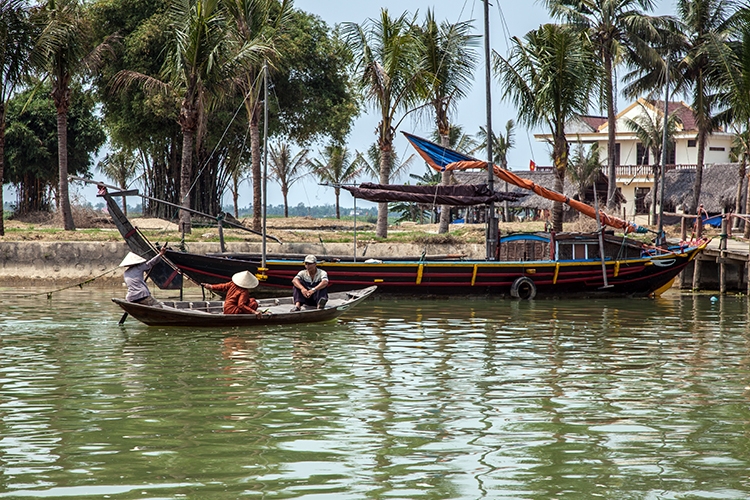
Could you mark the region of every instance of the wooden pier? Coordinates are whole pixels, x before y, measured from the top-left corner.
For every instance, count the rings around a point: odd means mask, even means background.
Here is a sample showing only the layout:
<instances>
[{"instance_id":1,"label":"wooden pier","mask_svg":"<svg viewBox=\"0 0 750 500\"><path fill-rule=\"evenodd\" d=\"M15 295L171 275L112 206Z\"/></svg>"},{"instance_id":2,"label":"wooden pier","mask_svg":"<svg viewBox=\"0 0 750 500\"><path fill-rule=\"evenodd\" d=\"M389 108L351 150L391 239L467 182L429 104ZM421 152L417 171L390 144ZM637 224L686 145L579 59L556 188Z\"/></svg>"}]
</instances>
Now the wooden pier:
<instances>
[{"instance_id":1,"label":"wooden pier","mask_svg":"<svg viewBox=\"0 0 750 500\"><path fill-rule=\"evenodd\" d=\"M750 294L750 242L733 236L729 227L727 218L723 218L720 234L713 238L705 250L683 270L679 277L679 285L681 289L704 290L714 290L723 294L729 292L738 292ZM684 216L682 228L682 240L685 241L685 220L691 216ZM698 228L698 234L702 236L702 228Z\"/></svg>"}]
</instances>

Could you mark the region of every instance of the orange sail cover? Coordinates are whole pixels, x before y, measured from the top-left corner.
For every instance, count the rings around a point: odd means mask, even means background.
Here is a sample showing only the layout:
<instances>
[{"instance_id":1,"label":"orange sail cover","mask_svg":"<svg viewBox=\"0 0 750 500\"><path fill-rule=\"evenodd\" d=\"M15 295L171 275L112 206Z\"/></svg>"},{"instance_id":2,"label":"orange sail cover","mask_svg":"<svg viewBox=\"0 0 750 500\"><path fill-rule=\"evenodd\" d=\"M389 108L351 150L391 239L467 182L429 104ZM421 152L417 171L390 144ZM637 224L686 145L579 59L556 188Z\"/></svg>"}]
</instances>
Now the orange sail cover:
<instances>
[{"instance_id":1,"label":"orange sail cover","mask_svg":"<svg viewBox=\"0 0 750 500\"><path fill-rule=\"evenodd\" d=\"M479 160L404 132L405 136L431 168L440 171L445 171L475 169L486 169L488 162ZM592 218L596 218L596 209L588 204L572 199L565 195L545 188L527 179L522 178L509 171L505 170L493 164L493 173L502 180L524 189L531 191L547 199L567 204L568 206L581 213ZM641 227L636 224L607 214L599 209L600 224L623 230L626 233L636 232L641 233L646 232L646 228Z\"/></svg>"}]
</instances>

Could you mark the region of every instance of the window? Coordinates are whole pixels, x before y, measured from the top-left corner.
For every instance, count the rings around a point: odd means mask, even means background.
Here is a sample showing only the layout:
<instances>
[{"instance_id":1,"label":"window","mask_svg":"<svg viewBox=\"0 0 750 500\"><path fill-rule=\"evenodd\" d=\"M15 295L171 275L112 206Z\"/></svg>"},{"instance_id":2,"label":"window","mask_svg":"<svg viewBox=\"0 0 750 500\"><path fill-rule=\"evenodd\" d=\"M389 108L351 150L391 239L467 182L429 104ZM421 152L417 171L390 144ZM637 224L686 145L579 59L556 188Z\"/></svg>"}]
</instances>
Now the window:
<instances>
[{"instance_id":1,"label":"window","mask_svg":"<svg viewBox=\"0 0 750 500\"><path fill-rule=\"evenodd\" d=\"M620 160L621 156L620 155L620 143L616 143L615 146L615 165L617 166L621 165Z\"/></svg>"},{"instance_id":2,"label":"window","mask_svg":"<svg viewBox=\"0 0 750 500\"><path fill-rule=\"evenodd\" d=\"M694 139L689 139L687 143L687 146L690 147L696 147L697 143L698 142Z\"/></svg>"},{"instance_id":3,"label":"window","mask_svg":"<svg viewBox=\"0 0 750 500\"><path fill-rule=\"evenodd\" d=\"M725 148L723 147L709 147L709 150L712 151L725 151Z\"/></svg>"},{"instance_id":4,"label":"window","mask_svg":"<svg viewBox=\"0 0 750 500\"><path fill-rule=\"evenodd\" d=\"M636 156L637 154L636 163L638 165L649 165L649 151L642 143L638 142L636 146Z\"/></svg>"},{"instance_id":5,"label":"window","mask_svg":"<svg viewBox=\"0 0 750 500\"><path fill-rule=\"evenodd\" d=\"M650 192L652 188L640 187L635 187L635 204L636 214L648 214L648 209L646 203L646 197Z\"/></svg>"},{"instance_id":6,"label":"window","mask_svg":"<svg viewBox=\"0 0 750 500\"><path fill-rule=\"evenodd\" d=\"M584 260L588 258L587 251L587 244L573 244L573 259Z\"/></svg>"},{"instance_id":7,"label":"window","mask_svg":"<svg viewBox=\"0 0 750 500\"><path fill-rule=\"evenodd\" d=\"M676 145L673 143L669 148L667 152L667 162L665 163L673 165L676 163Z\"/></svg>"}]
</instances>

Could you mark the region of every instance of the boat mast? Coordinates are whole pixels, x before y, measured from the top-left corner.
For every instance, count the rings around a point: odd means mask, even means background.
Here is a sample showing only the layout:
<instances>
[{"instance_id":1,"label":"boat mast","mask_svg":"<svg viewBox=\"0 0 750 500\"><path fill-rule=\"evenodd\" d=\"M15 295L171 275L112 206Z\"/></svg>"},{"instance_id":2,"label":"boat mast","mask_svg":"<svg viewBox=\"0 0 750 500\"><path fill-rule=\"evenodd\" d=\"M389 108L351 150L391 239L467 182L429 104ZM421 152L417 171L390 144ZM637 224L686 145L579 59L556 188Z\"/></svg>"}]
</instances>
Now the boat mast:
<instances>
[{"instance_id":1,"label":"boat mast","mask_svg":"<svg viewBox=\"0 0 750 500\"><path fill-rule=\"evenodd\" d=\"M659 185L659 208L658 217L657 240L657 245L661 245L666 243L666 239L663 232L663 213L665 185L665 174L667 158L667 144L668 136L667 132L668 116L669 88L669 68L670 52L668 51L665 63L665 83L664 106L664 113L662 137L662 146L661 165Z\"/></svg>"},{"instance_id":2,"label":"boat mast","mask_svg":"<svg viewBox=\"0 0 750 500\"><path fill-rule=\"evenodd\" d=\"M491 193L494 191L493 155L492 148L493 135L491 121L492 117L491 100L491 82L489 24L489 0L484 0L484 45L485 67L486 105L486 128L487 172L488 173L487 184ZM498 228L495 210L494 202L490 201L488 205L486 244L486 260L495 260L498 236Z\"/></svg>"},{"instance_id":3,"label":"boat mast","mask_svg":"<svg viewBox=\"0 0 750 500\"><path fill-rule=\"evenodd\" d=\"M262 192L262 255L261 268L266 270L267 214L267 169L268 149L267 145L268 139L268 73L267 62L265 60L263 69L264 73L264 136L263 159Z\"/></svg>"}]
</instances>

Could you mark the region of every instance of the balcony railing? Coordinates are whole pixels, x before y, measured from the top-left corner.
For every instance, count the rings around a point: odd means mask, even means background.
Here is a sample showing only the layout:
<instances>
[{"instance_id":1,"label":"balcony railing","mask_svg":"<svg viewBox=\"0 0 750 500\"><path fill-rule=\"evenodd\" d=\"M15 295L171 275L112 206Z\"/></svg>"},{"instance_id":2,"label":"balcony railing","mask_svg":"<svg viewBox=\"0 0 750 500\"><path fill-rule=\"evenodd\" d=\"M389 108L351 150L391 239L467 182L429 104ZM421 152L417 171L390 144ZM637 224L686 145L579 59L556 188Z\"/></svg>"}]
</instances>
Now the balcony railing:
<instances>
[{"instance_id":1,"label":"balcony railing","mask_svg":"<svg viewBox=\"0 0 750 500\"><path fill-rule=\"evenodd\" d=\"M616 176L618 179L623 178L630 178L649 177L653 175L653 170L651 165L620 165L616 167ZM675 170L695 170L697 166L696 164L666 164L666 171ZM551 172L555 169L551 166L537 166L536 171ZM602 167L602 171L606 176L606 167Z\"/></svg>"}]
</instances>

